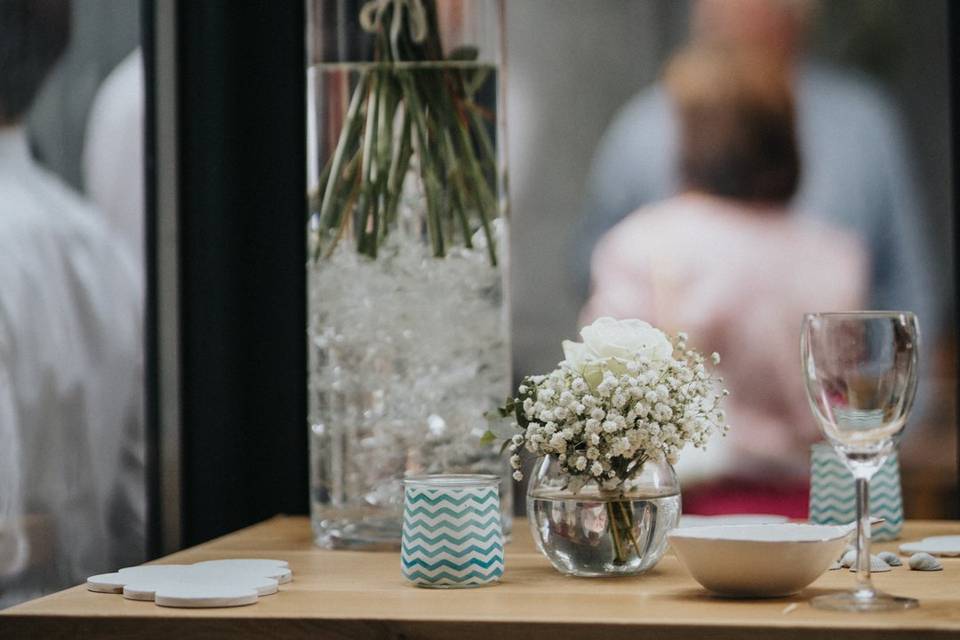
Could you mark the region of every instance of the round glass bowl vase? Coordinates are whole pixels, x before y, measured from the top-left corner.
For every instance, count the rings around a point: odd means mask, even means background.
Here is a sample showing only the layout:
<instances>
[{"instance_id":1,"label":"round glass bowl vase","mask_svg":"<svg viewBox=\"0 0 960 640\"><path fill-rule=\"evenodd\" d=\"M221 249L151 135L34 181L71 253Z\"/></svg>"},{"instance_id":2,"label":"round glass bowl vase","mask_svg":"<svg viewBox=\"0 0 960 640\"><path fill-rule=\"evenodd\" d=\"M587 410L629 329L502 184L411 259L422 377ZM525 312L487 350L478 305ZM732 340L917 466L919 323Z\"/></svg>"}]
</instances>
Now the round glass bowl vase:
<instances>
[{"instance_id":1,"label":"round glass bowl vase","mask_svg":"<svg viewBox=\"0 0 960 640\"><path fill-rule=\"evenodd\" d=\"M637 575L654 567L666 551L668 531L677 526L681 511L680 484L672 466L666 461L646 461L641 470L616 490L604 490L591 480L575 491L571 484L572 476L561 470L558 460L552 455L539 458L530 477L527 494L527 512L533 538L538 548L558 571L564 574L583 577L604 577Z\"/></svg>"}]
</instances>

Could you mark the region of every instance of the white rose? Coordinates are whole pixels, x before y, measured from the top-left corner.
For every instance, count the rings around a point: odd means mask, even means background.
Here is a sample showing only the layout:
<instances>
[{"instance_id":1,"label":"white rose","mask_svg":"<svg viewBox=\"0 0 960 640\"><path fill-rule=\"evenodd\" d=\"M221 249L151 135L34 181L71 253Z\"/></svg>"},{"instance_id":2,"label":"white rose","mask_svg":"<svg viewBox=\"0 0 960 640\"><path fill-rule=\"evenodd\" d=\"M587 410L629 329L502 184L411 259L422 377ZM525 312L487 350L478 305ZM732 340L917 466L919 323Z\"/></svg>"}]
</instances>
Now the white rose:
<instances>
[{"instance_id":1,"label":"white rose","mask_svg":"<svg viewBox=\"0 0 960 640\"><path fill-rule=\"evenodd\" d=\"M566 364L572 369L576 371L582 371L584 365L595 358L584 343L575 342L568 340L563 340L562 345Z\"/></svg>"},{"instance_id":2,"label":"white rose","mask_svg":"<svg viewBox=\"0 0 960 640\"><path fill-rule=\"evenodd\" d=\"M640 357L646 357L655 363L667 360L672 356L673 348L665 334L644 321L632 319L618 320L608 317L601 317L580 331L585 350L595 358L605 360L613 358L621 360L630 360Z\"/></svg>"},{"instance_id":3,"label":"white rose","mask_svg":"<svg viewBox=\"0 0 960 640\"><path fill-rule=\"evenodd\" d=\"M564 364L581 375L590 389L595 389L602 382L604 360L596 355L588 346L583 343L566 340L562 342L565 359Z\"/></svg>"}]
</instances>

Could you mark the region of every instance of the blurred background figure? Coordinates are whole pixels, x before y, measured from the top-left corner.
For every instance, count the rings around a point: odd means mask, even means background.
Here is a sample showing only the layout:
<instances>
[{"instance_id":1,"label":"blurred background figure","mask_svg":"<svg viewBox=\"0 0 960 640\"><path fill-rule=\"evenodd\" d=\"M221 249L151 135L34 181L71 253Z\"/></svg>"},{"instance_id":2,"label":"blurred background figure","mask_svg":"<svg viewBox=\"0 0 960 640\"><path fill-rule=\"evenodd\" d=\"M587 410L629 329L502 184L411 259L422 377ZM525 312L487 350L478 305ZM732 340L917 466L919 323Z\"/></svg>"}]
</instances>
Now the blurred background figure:
<instances>
[{"instance_id":1,"label":"blurred background figure","mask_svg":"<svg viewBox=\"0 0 960 640\"><path fill-rule=\"evenodd\" d=\"M90 110L82 161L85 191L105 217L108 224L124 242L134 260L138 278L143 278L144 252L144 191L143 168L144 114L144 83L142 52L138 47L122 61L106 78L98 91Z\"/></svg>"},{"instance_id":2,"label":"blurred background figure","mask_svg":"<svg viewBox=\"0 0 960 640\"><path fill-rule=\"evenodd\" d=\"M761 49L699 46L679 54L668 66L663 84L678 126L679 194L637 210L606 233L593 252L593 287L582 322L605 315L646 320L670 332L689 331L695 348L725 355L720 370L731 393L727 406L731 430L727 440L715 439L707 453L688 451L677 467L684 481L684 511L688 513L781 513L795 518L807 515L808 446L820 438L805 396L798 359L797 321L809 309L848 310L862 307L866 297L867 263L866 249L857 236L803 216L790 216L789 204L801 179L801 162L796 143L793 97L783 61Z\"/></svg>"},{"instance_id":3,"label":"blurred background figure","mask_svg":"<svg viewBox=\"0 0 960 640\"><path fill-rule=\"evenodd\" d=\"M71 30L70 3L64 0L1 0L0 5L0 305L0 607L81 581L88 575L143 561L144 553L144 460L142 422L142 285L123 245L107 228L102 217L61 180L40 166L31 156L24 121L39 88L66 47Z\"/></svg>"},{"instance_id":4,"label":"blurred background figure","mask_svg":"<svg viewBox=\"0 0 960 640\"><path fill-rule=\"evenodd\" d=\"M540 217L540 225L516 218L514 246L533 243L541 254L551 256L556 246L570 268L571 292L550 304L551 314L537 312L546 302L536 291L545 287L555 268L537 268L549 258L534 260L520 252L513 262L524 274L537 273L537 288L516 283L515 338L519 374L536 371L548 364L531 345L574 334L573 316L589 294L590 260L599 239L623 218L643 206L670 198L681 192L679 121L664 82L643 65L661 65L685 41L697 46L753 48L782 63L794 92L796 141L802 166L797 192L788 205L794 217L819 221L857 237L865 249L867 266L865 308L907 308L919 314L924 338L918 404L901 449L908 513L948 516L956 492L954 330L942 320L953 313L949 154L942 131L949 131L945 2L930 2L918 13L909 2L844 0L824 4L815 0L692 0L678 3L627 3L621 12L643 45L609 45L596 54L607 61L580 66L568 56L557 65L580 74L555 90L574 85L590 108L577 111L578 129L558 139L558 125L574 108L526 119L523 109L536 114L536 102L524 107L524 86L510 95L520 94L519 116L511 113L511 130L553 132L554 139L540 134L541 149L527 163L511 141L514 211ZM545 214L573 226L566 247L546 235L542 221ZM565 143L571 155L598 139L589 168L575 160L553 161L564 153L556 140L581 139ZM889 90L894 91L923 153L913 155ZM645 86L639 93L628 97L612 82L591 90L617 72L621 86ZM566 193L568 199L582 187L581 212L549 193ZM578 30L603 22L598 16L578 18ZM522 63L511 67L512 83L524 81ZM553 207L545 212L536 202L542 192ZM622 67L618 61L628 48L632 67ZM605 125L603 135L589 133L597 124ZM538 76L527 75L525 83L542 84ZM798 335L800 316L789 321ZM622 104L615 112L606 105L613 100ZM805 452L794 463L807 464Z\"/></svg>"},{"instance_id":5,"label":"blurred background figure","mask_svg":"<svg viewBox=\"0 0 960 640\"><path fill-rule=\"evenodd\" d=\"M853 231L867 243L870 259L870 294L865 306L878 309L907 309L917 313L925 331L934 336L940 325L919 231L921 213L909 168L909 158L895 110L885 97L863 77L803 56L803 46L818 4L811 0L699 0L692 7L691 39L700 44L756 48L785 65L795 89L798 145L804 168L794 205L802 215L816 217ZM588 284L589 260L594 244L604 232L637 207L674 195L681 185L677 171L678 140L677 125L665 88L659 83L635 96L620 112L607 131L593 160L583 227L576 241L576 272L583 288Z\"/></svg>"}]
</instances>

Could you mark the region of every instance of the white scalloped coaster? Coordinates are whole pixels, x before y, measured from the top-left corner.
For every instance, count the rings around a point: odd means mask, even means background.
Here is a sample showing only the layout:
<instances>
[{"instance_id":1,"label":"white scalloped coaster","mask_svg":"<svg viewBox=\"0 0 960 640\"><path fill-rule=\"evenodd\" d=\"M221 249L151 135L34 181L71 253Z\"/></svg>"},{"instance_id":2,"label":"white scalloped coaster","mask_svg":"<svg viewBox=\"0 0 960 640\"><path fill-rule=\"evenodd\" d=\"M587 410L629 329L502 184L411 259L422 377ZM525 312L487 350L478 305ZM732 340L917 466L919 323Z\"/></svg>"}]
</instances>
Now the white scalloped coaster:
<instances>
[{"instance_id":1,"label":"white scalloped coaster","mask_svg":"<svg viewBox=\"0 0 960 640\"><path fill-rule=\"evenodd\" d=\"M947 557L956 556L960 556L960 535L944 535L924 538L923 540L905 543L900 545L899 549L901 553L908 554L923 552L936 556L943 556Z\"/></svg>"},{"instance_id":2,"label":"white scalloped coaster","mask_svg":"<svg viewBox=\"0 0 960 640\"><path fill-rule=\"evenodd\" d=\"M194 608L242 606L256 603L259 597L277 593L279 584L292 580L292 573L286 561L257 559L229 559L202 562L190 565L146 565L121 569L117 572L92 576L87 579L87 590L100 593L122 594L126 599L153 601L159 606Z\"/></svg>"}]
</instances>

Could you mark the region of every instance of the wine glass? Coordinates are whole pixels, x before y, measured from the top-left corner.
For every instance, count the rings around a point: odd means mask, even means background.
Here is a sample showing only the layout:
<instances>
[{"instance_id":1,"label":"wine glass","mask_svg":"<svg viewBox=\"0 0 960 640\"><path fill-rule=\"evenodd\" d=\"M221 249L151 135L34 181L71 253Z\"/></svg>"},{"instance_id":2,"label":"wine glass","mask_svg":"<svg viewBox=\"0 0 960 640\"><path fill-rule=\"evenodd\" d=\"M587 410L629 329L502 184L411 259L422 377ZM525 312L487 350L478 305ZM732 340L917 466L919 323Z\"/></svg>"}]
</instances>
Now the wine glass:
<instances>
[{"instance_id":1,"label":"wine glass","mask_svg":"<svg viewBox=\"0 0 960 640\"><path fill-rule=\"evenodd\" d=\"M881 593L872 585L870 573L869 481L893 450L903 430L914 399L917 380L919 333L916 317L908 312L864 311L847 313L814 313L805 315L801 336L801 353L806 392L813 412L822 432L853 474L856 484L857 505L856 542L857 551L856 584L854 591L815 597L810 604L818 608L848 611L885 611L917 607L918 600Z\"/></svg>"}]
</instances>

